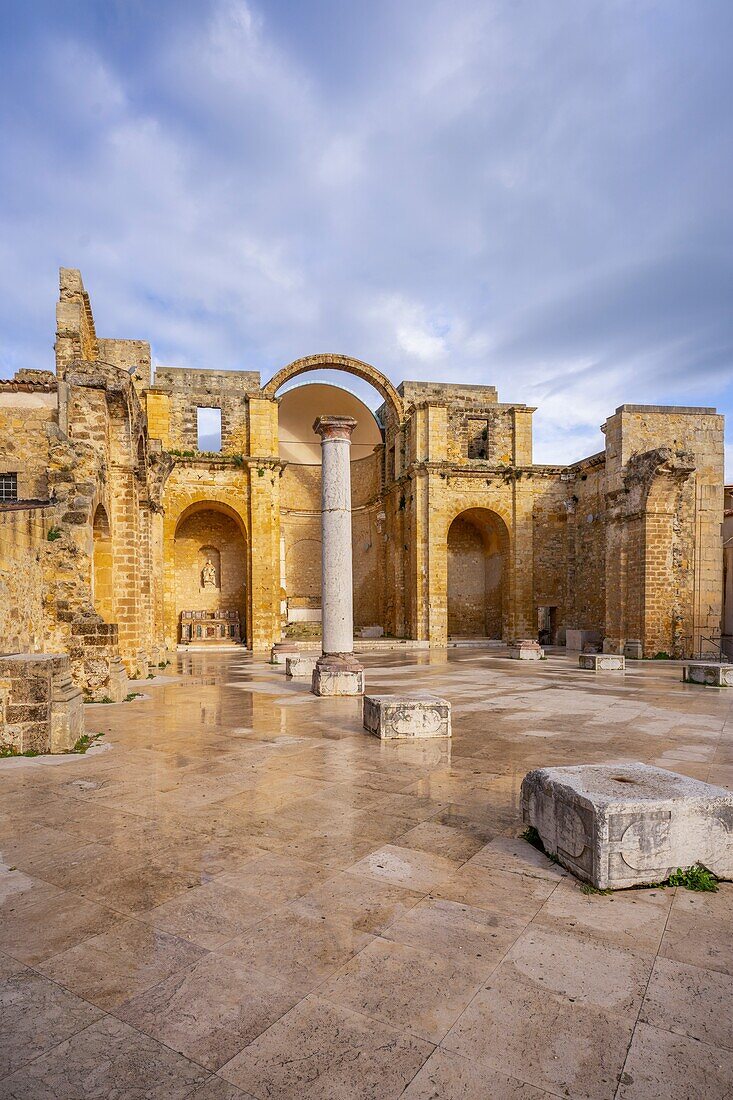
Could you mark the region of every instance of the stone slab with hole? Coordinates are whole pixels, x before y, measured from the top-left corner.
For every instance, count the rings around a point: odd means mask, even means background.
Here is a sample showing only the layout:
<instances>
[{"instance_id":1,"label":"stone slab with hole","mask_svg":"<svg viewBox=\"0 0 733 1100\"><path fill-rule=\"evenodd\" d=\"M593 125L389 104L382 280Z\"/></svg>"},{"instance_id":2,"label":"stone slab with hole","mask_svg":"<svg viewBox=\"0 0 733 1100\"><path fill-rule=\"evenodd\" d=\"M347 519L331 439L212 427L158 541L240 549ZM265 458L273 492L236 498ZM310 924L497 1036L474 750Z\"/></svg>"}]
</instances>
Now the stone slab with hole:
<instances>
[{"instance_id":1,"label":"stone slab with hole","mask_svg":"<svg viewBox=\"0 0 733 1100\"><path fill-rule=\"evenodd\" d=\"M623 655L614 654L592 653L580 653L578 660L579 669L598 671L612 671L625 670L625 659Z\"/></svg>"},{"instance_id":2,"label":"stone slab with hole","mask_svg":"<svg viewBox=\"0 0 733 1100\"><path fill-rule=\"evenodd\" d=\"M640 763L616 765L590 765L536 769L527 774L522 783L522 807L524 823L536 829L547 852L556 856L564 867L598 889L619 889L663 881L678 868L686 869L700 863L720 878L733 878L733 792L679 774Z\"/></svg>"},{"instance_id":3,"label":"stone slab with hole","mask_svg":"<svg viewBox=\"0 0 733 1100\"><path fill-rule=\"evenodd\" d=\"M683 682L708 686L727 687L733 687L733 663L725 663L709 661L703 662L690 662L685 665L683 671Z\"/></svg>"},{"instance_id":4,"label":"stone slab with hole","mask_svg":"<svg viewBox=\"0 0 733 1100\"><path fill-rule=\"evenodd\" d=\"M383 740L402 739L443 738L451 736L451 705L448 700L428 695L382 695L364 697L363 724L368 731Z\"/></svg>"}]
</instances>

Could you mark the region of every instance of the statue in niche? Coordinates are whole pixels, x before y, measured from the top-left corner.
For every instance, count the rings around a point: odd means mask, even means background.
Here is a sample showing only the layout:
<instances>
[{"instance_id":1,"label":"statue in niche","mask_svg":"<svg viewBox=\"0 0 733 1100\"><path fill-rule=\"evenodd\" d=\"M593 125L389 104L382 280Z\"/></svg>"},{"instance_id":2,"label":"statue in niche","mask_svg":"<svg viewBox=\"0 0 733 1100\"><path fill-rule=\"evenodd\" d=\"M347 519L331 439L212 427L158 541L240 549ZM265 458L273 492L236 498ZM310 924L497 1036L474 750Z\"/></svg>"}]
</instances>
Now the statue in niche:
<instances>
[{"instance_id":1,"label":"statue in niche","mask_svg":"<svg viewBox=\"0 0 733 1100\"><path fill-rule=\"evenodd\" d=\"M218 585L217 570L210 557L208 558L201 572L201 584L203 589L216 589Z\"/></svg>"}]
</instances>

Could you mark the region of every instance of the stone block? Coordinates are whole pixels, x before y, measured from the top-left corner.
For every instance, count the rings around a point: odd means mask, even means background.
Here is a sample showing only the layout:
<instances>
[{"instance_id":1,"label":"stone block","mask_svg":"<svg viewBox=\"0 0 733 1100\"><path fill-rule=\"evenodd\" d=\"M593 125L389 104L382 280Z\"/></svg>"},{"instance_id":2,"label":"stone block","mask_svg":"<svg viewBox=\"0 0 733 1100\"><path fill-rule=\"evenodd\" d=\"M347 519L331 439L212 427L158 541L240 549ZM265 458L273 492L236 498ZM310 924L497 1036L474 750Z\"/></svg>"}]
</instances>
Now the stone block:
<instances>
[{"instance_id":1,"label":"stone block","mask_svg":"<svg viewBox=\"0 0 733 1100\"><path fill-rule=\"evenodd\" d=\"M579 668L587 670L600 671L625 670L625 658L623 655L613 654L583 653L579 655L578 662Z\"/></svg>"},{"instance_id":2,"label":"stone block","mask_svg":"<svg viewBox=\"0 0 733 1100\"><path fill-rule=\"evenodd\" d=\"M360 663L352 657L344 657L322 656L316 663L312 676L311 691L318 696L359 696L364 694L364 670Z\"/></svg>"},{"instance_id":3,"label":"stone block","mask_svg":"<svg viewBox=\"0 0 733 1100\"><path fill-rule=\"evenodd\" d=\"M287 657L297 656L299 652L297 647L291 643L283 642L273 644L271 651L270 662L276 665L285 665Z\"/></svg>"},{"instance_id":4,"label":"stone block","mask_svg":"<svg viewBox=\"0 0 733 1100\"><path fill-rule=\"evenodd\" d=\"M451 736L451 703L447 700L427 695L382 695L364 697L363 724L366 730L383 740L400 739L446 738Z\"/></svg>"},{"instance_id":5,"label":"stone block","mask_svg":"<svg viewBox=\"0 0 733 1100\"><path fill-rule=\"evenodd\" d=\"M524 640L520 640L510 643L508 649L509 658L523 660L541 660L544 656L544 651L536 641L529 639Z\"/></svg>"},{"instance_id":6,"label":"stone block","mask_svg":"<svg viewBox=\"0 0 733 1100\"><path fill-rule=\"evenodd\" d=\"M285 661L286 675L286 679L291 680L302 680L311 682L317 659L316 655L296 654L295 655L287 656Z\"/></svg>"},{"instance_id":7,"label":"stone block","mask_svg":"<svg viewBox=\"0 0 733 1100\"><path fill-rule=\"evenodd\" d=\"M712 661L688 662L683 669L683 681L687 683L721 687L733 687L733 663L723 663Z\"/></svg>"},{"instance_id":8,"label":"stone block","mask_svg":"<svg viewBox=\"0 0 733 1100\"><path fill-rule=\"evenodd\" d=\"M641 640L629 639L625 642L623 651L625 658L628 659L641 660L643 657L643 646Z\"/></svg>"},{"instance_id":9,"label":"stone block","mask_svg":"<svg viewBox=\"0 0 733 1100\"><path fill-rule=\"evenodd\" d=\"M383 637L384 633L384 628L380 625L364 626L359 633L359 636L363 639L374 639Z\"/></svg>"},{"instance_id":10,"label":"stone block","mask_svg":"<svg viewBox=\"0 0 733 1100\"><path fill-rule=\"evenodd\" d=\"M3 695L1 742L12 745L20 751L63 752L72 747L84 731L84 722L81 691L72 681L69 657L64 654L16 654L0 658L0 678L6 686Z\"/></svg>"},{"instance_id":11,"label":"stone block","mask_svg":"<svg viewBox=\"0 0 733 1100\"><path fill-rule=\"evenodd\" d=\"M599 889L618 889L664 881L676 868L688 868L699 862L721 878L733 878L733 792L641 763L616 765L594 765L538 769L526 774L522 784L523 821L537 830L547 851L557 856L561 864L578 877Z\"/></svg>"}]
</instances>

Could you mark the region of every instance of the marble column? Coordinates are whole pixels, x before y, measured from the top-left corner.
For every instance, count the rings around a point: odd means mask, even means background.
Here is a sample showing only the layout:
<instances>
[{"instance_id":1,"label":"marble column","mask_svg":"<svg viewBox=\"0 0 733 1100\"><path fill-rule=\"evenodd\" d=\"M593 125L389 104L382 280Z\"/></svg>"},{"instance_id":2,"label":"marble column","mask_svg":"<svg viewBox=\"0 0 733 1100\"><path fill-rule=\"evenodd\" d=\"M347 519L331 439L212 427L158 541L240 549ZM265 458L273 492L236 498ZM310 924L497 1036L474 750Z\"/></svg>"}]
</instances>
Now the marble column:
<instances>
[{"instance_id":1,"label":"marble column","mask_svg":"<svg viewBox=\"0 0 733 1100\"><path fill-rule=\"evenodd\" d=\"M315 695L362 695L364 690L363 666L353 656L353 590L350 455L351 436L357 421L347 416L320 416L313 425L314 431L321 437L322 455L322 651L313 673L312 690Z\"/></svg>"}]
</instances>

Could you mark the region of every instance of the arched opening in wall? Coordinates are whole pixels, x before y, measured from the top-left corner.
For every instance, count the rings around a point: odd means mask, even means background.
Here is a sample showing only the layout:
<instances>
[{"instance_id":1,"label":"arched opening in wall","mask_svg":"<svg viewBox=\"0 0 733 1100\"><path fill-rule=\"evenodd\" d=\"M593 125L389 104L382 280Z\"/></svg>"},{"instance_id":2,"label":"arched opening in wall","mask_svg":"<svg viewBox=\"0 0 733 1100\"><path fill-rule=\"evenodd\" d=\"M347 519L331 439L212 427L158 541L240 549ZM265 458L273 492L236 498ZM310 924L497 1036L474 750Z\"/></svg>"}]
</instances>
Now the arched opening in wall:
<instances>
[{"instance_id":1,"label":"arched opening in wall","mask_svg":"<svg viewBox=\"0 0 733 1100\"><path fill-rule=\"evenodd\" d=\"M178 637L181 642L216 644L245 641L247 602L247 541L244 526L233 511L215 502L203 501L185 511L177 523L174 540L174 583L175 613L179 631Z\"/></svg>"},{"instance_id":2,"label":"arched opening in wall","mask_svg":"<svg viewBox=\"0 0 733 1100\"><path fill-rule=\"evenodd\" d=\"M384 449L382 431L371 409L355 394L336 385L317 382L297 385L285 392L279 402L279 456L286 463L281 484L281 592L286 635L292 637L319 636L321 616L321 443L312 426L321 415L351 416L357 421L351 441L352 531L353 561L354 625L357 634L364 628L384 629L383 617L384 539L380 536L384 519L382 467Z\"/></svg>"},{"instance_id":3,"label":"arched opening in wall","mask_svg":"<svg viewBox=\"0 0 733 1100\"><path fill-rule=\"evenodd\" d=\"M448 634L453 637L475 637L501 639L506 636L508 613L508 560L509 536L505 523L497 513L484 508L471 508L456 516L450 526L447 539L448 577Z\"/></svg>"},{"instance_id":4,"label":"arched opening in wall","mask_svg":"<svg viewBox=\"0 0 733 1100\"><path fill-rule=\"evenodd\" d=\"M113 558L111 533L108 517L104 506L100 504L95 511L93 523L93 557L92 580L92 599L95 610L107 624L115 621L114 605Z\"/></svg>"}]
</instances>

